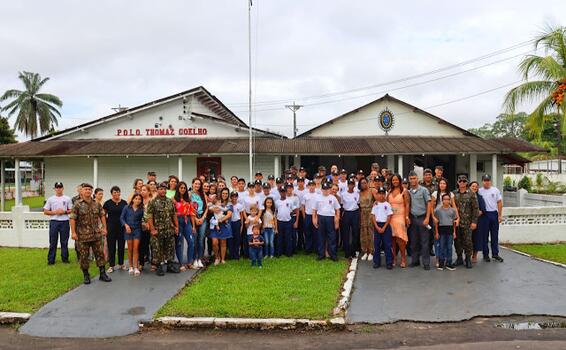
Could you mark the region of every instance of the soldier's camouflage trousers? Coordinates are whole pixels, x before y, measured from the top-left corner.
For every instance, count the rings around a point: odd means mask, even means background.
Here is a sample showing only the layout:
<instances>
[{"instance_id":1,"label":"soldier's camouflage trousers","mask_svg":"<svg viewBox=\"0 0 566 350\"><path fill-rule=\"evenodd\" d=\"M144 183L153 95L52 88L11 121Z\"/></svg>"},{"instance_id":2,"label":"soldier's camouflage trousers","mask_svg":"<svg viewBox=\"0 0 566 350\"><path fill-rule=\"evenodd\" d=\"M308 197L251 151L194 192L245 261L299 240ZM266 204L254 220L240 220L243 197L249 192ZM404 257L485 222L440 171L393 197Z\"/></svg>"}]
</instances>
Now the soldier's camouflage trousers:
<instances>
[{"instance_id":1,"label":"soldier's camouflage trousers","mask_svg":"<svg viewBox=\"0 0 566 350\"><path fill-rule=\"evenodd\" d=\"M79 261L81 269L84 270L89 268L89 263L90 249L92 249L94 255L96 260L96 264L99 268L105 266L106 262L104 255L103 246L101 240L97 240L90 242L80 242L79 247Z\"/></svg>"},{"instance_id":2,"label":"soldier's camouflage trousers","mask_svg":"<svg viewBox=\"0 0 566 350\"><path fill-rule=\"evenodd\" d=\"M470 228L467 224L465 228L460 226L457 229L457 236L455 242L454 242L456 254L458 257L462 255L463 251L466 256L471 257L473 252L472 230Z\"/></svg>"},{"instance_id":3,"label":"soldier's camouflage trousers","mask_svg":"<svg viewBox=\"0 0 566 350\"><path fill-rule=\"evenodd\" d=\"M175 247L175 236L174 232L166 233L159 232L157 236L151 236L150 241L151 256L152 260L152 264L157 266L161 263L167 261L169 262L174 261Z\"/></svg>"}]
</instances>

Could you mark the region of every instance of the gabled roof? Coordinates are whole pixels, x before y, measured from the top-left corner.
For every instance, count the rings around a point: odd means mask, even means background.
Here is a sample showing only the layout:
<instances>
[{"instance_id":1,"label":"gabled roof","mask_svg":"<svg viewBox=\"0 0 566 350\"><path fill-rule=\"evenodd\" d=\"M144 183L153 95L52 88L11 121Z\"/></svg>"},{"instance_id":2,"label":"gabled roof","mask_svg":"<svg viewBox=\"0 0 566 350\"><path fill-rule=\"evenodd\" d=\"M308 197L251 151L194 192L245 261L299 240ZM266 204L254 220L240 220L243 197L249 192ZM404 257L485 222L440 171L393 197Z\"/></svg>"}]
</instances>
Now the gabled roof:
<instances>
[{"instance_id":1,"label":"gabled roof","mask_svg":"<svg viewBox=\"0 0 566 350\"><path fill-rule=\"evenodd\" d=\"M391 96L389 94L385 94L385 95L362 106L354 109L330 120L326 122L312 128L304 132L296 137L305 137L310 135L313 131L322 127L326 125L331 124L342 118L346 117L350 114L370 105L384 100L392 101L403 105L413 110L413 112L419 112L439 122L439 123L447 125L462 132L463 136L471 136L478 137L478 136L464 129L428 112L408 103Z\"/></svg>"},{"instance_id":2,"label":"gabled roof","mask_svg":"<svg viewBox=\"0 0 566 350\"><path fill-rule=\"evenodd\" d=\"M200 100L203 104L214 112L221 116L222 121L247 129L249 127L242 120L227 107L215 96L202 86L197 87L149 102L121 111L69 128L33 139L32 141L40 141L56 139L65 134L85 129L109 120L117 119L158 104L174 101L191 95ZM284 136L274 133L255 128L251 129L266 134L279 137L284 137ZM219 119L211 116L193 113L202 117L207 117L213 119Z\"/></svg>"}]
</instances>

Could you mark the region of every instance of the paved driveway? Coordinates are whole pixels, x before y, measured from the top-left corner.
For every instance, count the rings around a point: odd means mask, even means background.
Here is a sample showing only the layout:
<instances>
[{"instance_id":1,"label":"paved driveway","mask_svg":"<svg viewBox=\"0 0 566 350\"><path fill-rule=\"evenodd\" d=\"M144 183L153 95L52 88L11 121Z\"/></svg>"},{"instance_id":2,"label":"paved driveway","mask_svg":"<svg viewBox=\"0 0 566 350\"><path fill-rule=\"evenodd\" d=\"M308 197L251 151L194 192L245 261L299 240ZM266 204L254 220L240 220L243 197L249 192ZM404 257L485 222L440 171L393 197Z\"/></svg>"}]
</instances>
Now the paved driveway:
<instances>
[{"instance_id":1,"label":"paved driveway","mask_svg":"<svg viewBox=\"0 0 566 350\"><path fill-rule=\"evenodd\" d=\"M510 251L502 249L501 256L505 259L504 263L485 263L481 260L470 270L460 267L455 271L423 271L423 267L387 270L382 267L376 271L367 260L359 262L352 298L352 302L347 314L347 320L351 323L387 323L402 320L434 322L466 320L476 316L535 315L566 316L566 269L532 259Z\"/></svg>"}]
</instances>

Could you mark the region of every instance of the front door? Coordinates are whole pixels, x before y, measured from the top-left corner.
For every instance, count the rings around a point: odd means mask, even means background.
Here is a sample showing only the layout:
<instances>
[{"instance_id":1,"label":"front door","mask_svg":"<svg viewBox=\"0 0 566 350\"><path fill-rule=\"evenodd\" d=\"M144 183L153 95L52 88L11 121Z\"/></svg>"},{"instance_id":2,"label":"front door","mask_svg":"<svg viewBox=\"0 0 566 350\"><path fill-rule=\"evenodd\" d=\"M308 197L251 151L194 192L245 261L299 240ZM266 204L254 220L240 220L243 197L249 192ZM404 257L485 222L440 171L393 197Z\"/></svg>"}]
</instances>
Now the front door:
<instances>
[{"instance_id":1,"label":"front door","mask_svg":"<svg viewBox=\"0 0 566 350\"><path fill-rule=\"evenodd\" d=\"M198 157L197 160L197 176L204 175L208 182L211 178L215 178L219 175L221 175L221 157Z\"/></svg>"}]
</instances>

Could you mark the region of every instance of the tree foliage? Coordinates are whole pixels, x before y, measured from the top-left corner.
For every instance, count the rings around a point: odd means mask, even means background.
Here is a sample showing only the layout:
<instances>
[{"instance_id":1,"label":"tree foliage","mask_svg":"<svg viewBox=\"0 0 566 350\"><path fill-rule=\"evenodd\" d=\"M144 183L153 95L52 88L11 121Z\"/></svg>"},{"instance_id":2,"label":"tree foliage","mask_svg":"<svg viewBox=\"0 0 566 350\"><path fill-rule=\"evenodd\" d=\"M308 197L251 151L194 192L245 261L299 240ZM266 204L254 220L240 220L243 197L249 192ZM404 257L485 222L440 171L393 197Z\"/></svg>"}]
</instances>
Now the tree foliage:
<instances>
[{"instance_id":1,"label":"tree foliage","mask_svg":"<svg viewBox=\"0 0 566 350\"><path fill-rule=\"evenodd\" d=\"M19 78L24 85L25 90L9 89L0 97L0 101L11 100L1 109L8 112L8 117L16 116L15 124L15 128L23 133L27 136L34 138L50 131L53 127L58 125L58 119L60 115L58 108L62 107L62 101L56 96L48 93L44 93L40 91L49 78L42 78L39 74L25 71L19 73Z\"/></svg>"}]
</instances>

